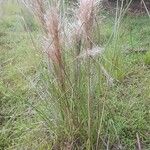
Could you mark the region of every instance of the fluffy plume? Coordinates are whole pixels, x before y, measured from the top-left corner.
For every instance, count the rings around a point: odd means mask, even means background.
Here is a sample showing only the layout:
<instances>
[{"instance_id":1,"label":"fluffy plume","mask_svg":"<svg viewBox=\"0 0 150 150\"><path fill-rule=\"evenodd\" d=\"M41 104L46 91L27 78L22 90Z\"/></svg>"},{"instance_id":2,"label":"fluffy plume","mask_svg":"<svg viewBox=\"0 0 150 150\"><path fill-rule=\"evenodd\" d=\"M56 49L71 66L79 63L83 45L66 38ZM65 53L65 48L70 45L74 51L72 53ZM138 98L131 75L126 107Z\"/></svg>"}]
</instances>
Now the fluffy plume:
<instances>
[{"instance_id":1,"label":"fluffy plume","mask_svg":"<svg viewBox=\"0 0 150 150\"><path fill-rule=\"evenodd\" d=\"M84 37L89 38L91 37L91 34L93 25L94 19L96 12L95 13L96 9L95 10L96 1L94 0L80 0L79 3L79 8L76 15L77 15L79 29L82 33L83 35L84 33Z\"/></svg>"},{"instance_id":2,"label":"fluffy plume","mask_svg":"<svg viewBox=\"0 0 150 150\"><path fill-rule=\"evenodd\" d=\"M46 26L48 32L48 36L52 41L51 45L49 46L48 53L50 58L56 63L60 63L61 61L61 49L60 34L60 19L59 17L57 8L53 7L55 8L52 8L47 12L45 16Z\"/></svg>"},{"instance_id":3,"label":"fluffy plume","mask_svg":"<svg viewBox=\"0 0 150 150\"><path fill-rule=\"evenodd\" d=\"M46 27L48 39L52 40L50 41L52 42L48 45L50 46L46 46L47 50L47 53L50 60L52 60L54 67L55 73L60 83L63 87L64 89L64 70L62 58L61 45L61 40L60 36L61 30L61 23L59 15L59 11L58 11L57 7L50 7L48 12L46 13L45 18Z\"/></svg>"},{"instance_id":4,"label":"fluffy plume","mask_svg":"<svg viewBox=\"0 0 150 150\"><path fill-rule=\"evenodd\" d=\"M101 55L103 53L104 49L105 48L98 47L94 47L91 49L89 49L79 55L78 58L85 58L90 57L94 57L98 55Z\"/></svg>"}]
</instances>

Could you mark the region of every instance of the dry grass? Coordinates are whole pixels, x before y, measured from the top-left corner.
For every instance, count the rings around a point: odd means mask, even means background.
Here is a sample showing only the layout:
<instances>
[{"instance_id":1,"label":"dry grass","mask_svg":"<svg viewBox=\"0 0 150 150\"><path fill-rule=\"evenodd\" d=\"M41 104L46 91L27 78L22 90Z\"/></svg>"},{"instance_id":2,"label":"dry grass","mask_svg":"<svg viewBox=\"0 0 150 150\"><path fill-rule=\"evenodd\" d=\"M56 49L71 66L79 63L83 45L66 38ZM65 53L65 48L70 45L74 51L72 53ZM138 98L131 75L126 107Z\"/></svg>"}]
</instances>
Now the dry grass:
<instances>
[{"instance_id":1,"label":"dry grass","mask_svg":"<svg viewBox=\"0 0 150 150\"><path fill-rule=\"evenodd\" d=\"M43 38L45 40L42 45L42 47L45 49L42 51L46 52L47 55L50 62L52 62L53 66L53 71L54 69L55 76L62 88L64 88L64 67L62 59L61 36L60 38L61 32L61 23L59 10L57 1L54 1L52 7L51 4L48 8L48 10L46 10L45 5L43 0L36 0L33 2L34 1L30 1L24 2L25 5L32 10L33 13L39 21L39 22L41 26L44 31Z\"/></svg>"},{"instance_id":2,"label":"dry grass","mask_svg":"<svg viewBox=\"0 0 150 150\"><path fill-rule=\"evenodd\" d=\"M92 36L91 38L92 34L92 30L93 28L94 19L96 15L96 8L95 10L96 1L94 0L80 0L79 3L79 7L77 11L76 16L78 20L78 27L79 25L78 30L79 30L78 34L82 35L82 36L85 40L87 50L88 48L91 49L92 47Z\"/></svg>"},{"instance_id":3,"label":"dry grass","mask_svg":"<svg viewBox=\"0 0 150 150\"><path fill-rule=\"evenodd\" d=\"M61 31L60 16L59 17L58 9L55 7L51 7L48 12L47 12L45 16L46 24L46 28L48 32L47 31L48 39L49 39L53 40L52 41L51 45L50 43L47 49L47 53L49 58L50 59L54 62L53 63L55 70L56 75L58 78L60 82L60 83L63 87L64 89L64 67L62 59L62 52L61 43L61 39L60 35Z\"/></svg>"}]
</instances>

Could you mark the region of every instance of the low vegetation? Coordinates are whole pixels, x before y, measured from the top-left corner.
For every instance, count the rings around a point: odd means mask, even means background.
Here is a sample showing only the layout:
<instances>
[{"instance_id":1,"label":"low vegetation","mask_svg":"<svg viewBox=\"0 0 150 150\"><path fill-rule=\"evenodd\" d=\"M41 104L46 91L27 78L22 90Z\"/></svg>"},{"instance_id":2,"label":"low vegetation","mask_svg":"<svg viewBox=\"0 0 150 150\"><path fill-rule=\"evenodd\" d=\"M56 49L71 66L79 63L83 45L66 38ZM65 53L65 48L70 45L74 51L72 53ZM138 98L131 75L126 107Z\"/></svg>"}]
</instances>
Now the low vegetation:
<instances>
[{"instance_id":1,"label":"low vegetation","mask_svg":"<svg viewBox=\"0 0 150 150\"><path fill-rule=\"evenodd\" d=\"M109 11L103 10L99 3L94 3L97 1L80 0L79 5L75 5L69 4L63 1L60 6L58 3L44 3L40 0L36 0L33 4L30 0L19 4L15 1L6 1L2 6L3 10L0 22L0 150L13 150L17 149L42 150L69 150L73 149L102 150L106 149L115 150L135 150L146 150L150 149L150 92L150 43L149 39L150 35L150 19L148 14L140 15L126 15L127 8L122 7L117 9L116 15L109 14Z\"/></svg>"}]
</instances>

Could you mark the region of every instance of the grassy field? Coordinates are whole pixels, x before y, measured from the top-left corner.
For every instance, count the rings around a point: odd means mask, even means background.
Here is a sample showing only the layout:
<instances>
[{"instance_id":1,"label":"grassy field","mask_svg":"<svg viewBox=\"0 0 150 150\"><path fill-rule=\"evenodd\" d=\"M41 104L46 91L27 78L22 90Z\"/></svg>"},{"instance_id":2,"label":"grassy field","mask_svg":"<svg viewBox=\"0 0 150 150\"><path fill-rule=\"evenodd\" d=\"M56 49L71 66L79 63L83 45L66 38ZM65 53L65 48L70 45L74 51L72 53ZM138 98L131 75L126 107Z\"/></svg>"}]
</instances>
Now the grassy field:
<instances>
[{"instance_id":1,"label":"grassy field","mask_svg":"<svg viewBox=\"0 0 150 150\"><path fill-rule=\"evenodd\" d=\"M47 64L47 60L43 55L40 46L36 43L41 33L38 29L38 26L31 16L27 12L27 22L31 29L30 33L25 30L25 26L21 16L21 11L17 4L7 3L3 7L4 13L0 21L0 150L45 150L52 149L57 150L61 149L68 150L74 149L113 150L141 150L150 150L150 19L147 15L137 16L127 15L122 19L116 36L113 34L115 22L115 17L104 12L101 15L98 27L95 28L94 37L94 42L99 45L105 48L103 56L95 59L91 65L92 79L89 88L91 92L92 101L88 105L87 98L88 85L87 80L88 76L87 65L88 62L82 62L79 86L74 82L73 73L74 64L72 60L72 54L73 48L66 48L65 52L67 56L65 62L71 84L67 80L67 89L64 93L54 85L55 81ZM108 86L105 77L102 72L97 69L101 63L112 77L114 81L113 85ZM31 36L35 38L35 43L31 40ZM64 109L69 107L69 110Z\"/></svg>"}]
</instances>

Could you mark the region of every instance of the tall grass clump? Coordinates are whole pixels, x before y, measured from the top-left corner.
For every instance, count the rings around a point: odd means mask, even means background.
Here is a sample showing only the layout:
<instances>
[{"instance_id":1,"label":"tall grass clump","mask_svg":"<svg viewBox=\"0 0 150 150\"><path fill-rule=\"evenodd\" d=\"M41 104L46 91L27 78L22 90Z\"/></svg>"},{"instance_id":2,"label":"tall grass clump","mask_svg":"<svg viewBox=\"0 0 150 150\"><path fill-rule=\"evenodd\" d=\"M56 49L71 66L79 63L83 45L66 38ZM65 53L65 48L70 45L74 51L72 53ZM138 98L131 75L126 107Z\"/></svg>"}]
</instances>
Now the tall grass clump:
<instances>
[{"instance_id":1,"label":"tall grass clump","mask_svg":"<svg viewBox=\"0 0 150 150\"><path fill-rule=\"evenodd\" d=\"M5 3L4 8L6 14L0 22L0 98L0 149L18 149L57 150L62 149L66 150L77 149L99 150L110 149L146 149L149 145L149 120L148 116L149 112L149 70L150 59L149 46L149 22L147 17L135 18L127 16L122 20L128 6L123 5L123 1L118 0L115 17L101 13L101 3L96 0L80 0L74 5L67 0L22 0L24 5L17 5L16 0L10 0ZM143 48L147 51L139 49L136 52L136 48ZM16 15L19 25L16 24Z\"/></svg>"},{"instance_id":2,"label":"tall grass clump","mask_svg":"<svg viewBox=\"0 0 150 150\"><path fill-rule=\"evenodd\" d=\"M66 18L73 20L72 33L66 33L65 27L69 27L69 25L65 25L64 21L66 16L65 12L61 8L60 1L51 1L37 0L33 1L27 0L29 1L23 1L25 5L29 8L37 19L42 30L40 41L42 43L37 44L44 54L43 60L47 59L47 72L43 70L41 79L43 92L45 92L45 97L46 101L41 104L40 108L35 108L45 123L48 135L49 136L52 149L94 149L98 150L103 148L103 141L101 137L104 135L104 119L106 106L107 92L110 85L113 86L113 79L106 69L102 64L101 58L104 50L100 45L95 44L93 30L96 26L95 21L98 13L97 6L100 4L95 0L79 0L78 5L75 11L72 11L72 18ZM33 46L36 40L32 38ZM71 34L71 38L65 38ZM69 44L71 40L71 47Z\"/></svg>"}]
</instances>

